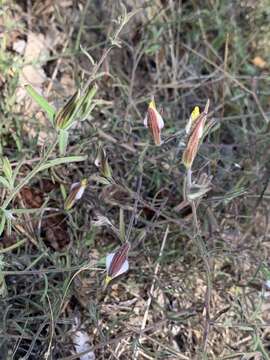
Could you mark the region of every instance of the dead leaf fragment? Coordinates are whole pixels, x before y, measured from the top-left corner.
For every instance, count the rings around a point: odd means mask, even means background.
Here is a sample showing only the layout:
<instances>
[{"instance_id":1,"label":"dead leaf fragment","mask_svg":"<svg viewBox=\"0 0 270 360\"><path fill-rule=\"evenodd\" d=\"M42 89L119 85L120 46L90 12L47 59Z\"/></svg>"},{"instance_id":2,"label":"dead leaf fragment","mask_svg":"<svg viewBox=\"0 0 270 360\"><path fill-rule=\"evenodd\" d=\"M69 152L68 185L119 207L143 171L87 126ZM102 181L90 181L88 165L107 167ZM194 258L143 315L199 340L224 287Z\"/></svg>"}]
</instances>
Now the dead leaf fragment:
<instances>
[{"instance_id":1,"label":"dead leaf fragment","mask_svg":"<svg viewBox=\"0 0 270 360\"><path fill-rule=\"evenodd\" d=\"M262 57L258 56L256 56L252 61L253 64L257 67L261 69L265 69L267 67L267 63Z\"/></svg>"},{"instance_id":2,"label":"dead leaf fragment","mask_svg":"<svg viewBox=\"0 0 270 360\"><path fill-rule=\"evenodd\" d=\"M49 48L48 41L43 34L33 33L35 32L28 32L27 41L19 40L14 44L14 50L22 55L23 55L24 65L20 74L19 81L19 85L16 92L16 96L18 109L24 104L24 114L30 116L38 113L37 119L40 126L47 130L48 126L48 121L42 112L37 113L40 109L38 105L29 97L23 85L30 84L34 87L36 91L42 95L44 91L44 85L47 79L47 76L42 66L45 62L49 54ZM39 130L37 126L34 126L30 123L24 122L23 128L29 137L34 138L36 137ZM47 131L42 130L38 134L38 145L43 146L46 141L50 141L51 134Z\"/></svg>"},{"instance_id":3,"label":"dead leaf fragment","mask_svg":"<svg viewBox=\"0 0 270 360\"><path fill-rule=\"evenodd\" d=\"M85 351L90 351L86 354L82 355L78 358L81 360L94 360L96 359L95 354L92 350L91 352L90 349L91 347L89 343L91 342L89 336L85 330L81 325L80 327L80 321L78 317L75 317L75 323L73 326L74 333L72 337L73 342L75 350L76 355Z\"/></svg>"},{"instance_id":4,"label":"dead leaf fragment","mask_svg":"<svg viewBox=\"0 0 270 360\"><path fill-rule=\"evenodd\" d=\"M20 39L16 41L13 44L13 50L17 52L18 54L22 55L24 53L26 46L26 42L24 40Z\"/></svg>"}]
</instances>

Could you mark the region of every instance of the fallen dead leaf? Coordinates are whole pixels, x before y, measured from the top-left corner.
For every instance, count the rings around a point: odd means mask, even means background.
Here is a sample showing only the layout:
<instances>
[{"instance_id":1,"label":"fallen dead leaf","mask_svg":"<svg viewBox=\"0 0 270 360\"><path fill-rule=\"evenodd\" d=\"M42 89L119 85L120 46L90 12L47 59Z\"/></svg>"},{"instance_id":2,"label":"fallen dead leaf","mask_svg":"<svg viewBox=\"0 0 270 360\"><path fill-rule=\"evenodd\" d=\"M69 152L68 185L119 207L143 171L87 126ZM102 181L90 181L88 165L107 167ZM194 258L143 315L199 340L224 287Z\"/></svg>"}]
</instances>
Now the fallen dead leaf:
<instances>
[{"instance_id":1,"label":"fallen dead leaf","mask_svg":"<svg viewBox=\"0 0 270 360\"><path fill-rule=\"evenodd\" d=\"M63 87L65 91L65 96L71 96L75 93L76 89L76 86L74 78L72 78L69 74L65 73L64 73L61 78L61 84Z\"/></svg>"},{"instance_id":2,"label":"fallen dead leaf","mask_svg":"<svg viewBox=\"0 0 270 360\"><path fill-rule=\"evenodd\" d=\"M18 54L22 55L24 53L26 46L26 42L24 40L20 39L16 41L13 44L13 50L17 52Z\"/></svg>"},{"instance_id":3,"label":"fallen dead leaf","mask_svg":"<svg viewBox=\"0 0 270 360\"><path fill-rule=\"evenodd\" d=\"M261 69L265 69L267 67L267 63L262 57L258 56L256 56L252 61L253 64L257 67Z\"/></svg>"},{"instance_id":4,"label":"fallen dead leaf","mask_svg":"<svg viewBox=\"0 0 270 360\"><path fill-rule=\"evenodd\" d=\"M43 195L41 191L37 189L31 188L26 186L24 187L23 187L20 193L21 196L26 208L40 208L42 205L44 200L43 199Z\"/></svg>"},{"instance_id":5,"label":"fallen dead leaf","mask_svg":"<svg viewBox=\"0 0 270 360\"><path fill-rule=\"evenodd\" d=\"M90 339L84 328L80 326L80 321L78 317L75 317L75 324L73 325L73 329L74 333L72 337L73 342L75 350L75 353L78 354L82 352L90 350L91 347L89 343L90 343ZM94 360L96 359L95 354L93 351L89 351L88 353L79 357L80 360Z\"/></svg>"},{"instance_id":6,"label":"fallen dead leaf","mask_svg":"<svg viewBox=\"0 0 270 360\"><path fill-rule=\"evenodd\" d=\"M41 60L45 58L49 55L49 50L46 44L44 35L31 32L29 32L26 46L24 56L24 60L26 65L23 67L21 76L19 82L22 87L27 84L31 84L37 91L42 89L42 84L47 78L45 73L41 65Z\"/></svg>"},{"instance_id":7,"label":"fallen dead leaf","mask_svg":"<svg viewBox=\"0 0 270 360\"><path fill-rule=\"evenodd\" d=\"M17 105L19 108L23 105L23 111L26 116L31 116L37 113L40 109L36 103L29 97L24 88L25 84L31 84L38 93L42 94L44 85L47 80L46 74L42 67L42 59L46 59L49 54L49 49L43 34L37 34L29 31L26 44L18 40L14 45L14 50L21 54L23 53L23 46L24 48L24 63L25 65L22 70L19 79L19 85L16 93ZM27 133L27 135L33 138L37 136L37 130L39 126L35 127L26 122L24 124L24 129ZM44 131L39 131L38 136L38 145L43 146L45 141L48 141L48 133ZM39 112L38 120L38 124L45 128L48 128L48 121L42 112Z\"/></svg>"},{"instance_id":8,"label":"fallen dead leaf","mask_svg":"<svg viewBox=\"0 0 270 360\"><path fill-rule=\"evenodd\" d=\"M41 226L44 237L44 242L47 246L56 251L61 251L66 249L70 243L70 240L67 228L67 224L65 216L62 214L54 214L53 216L45 218L42 222Z\"/></svg>"}]
</instances>

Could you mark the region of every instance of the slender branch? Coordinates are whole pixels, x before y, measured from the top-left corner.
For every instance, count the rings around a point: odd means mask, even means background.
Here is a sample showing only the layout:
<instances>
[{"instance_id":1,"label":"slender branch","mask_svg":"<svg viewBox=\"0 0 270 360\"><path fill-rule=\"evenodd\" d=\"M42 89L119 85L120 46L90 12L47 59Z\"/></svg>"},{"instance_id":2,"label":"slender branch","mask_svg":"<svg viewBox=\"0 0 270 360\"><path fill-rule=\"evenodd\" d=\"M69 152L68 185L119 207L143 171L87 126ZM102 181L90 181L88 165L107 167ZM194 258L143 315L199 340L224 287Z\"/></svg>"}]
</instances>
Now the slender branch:
<instances>
[{"instance_id":1,"label":"slender branch","mask_svg":"<svg viewBox=\"0 0 270 360\"><path fill-rule=\"evenodd\" d=\"M108 47L103 53L99 61L94 67L88 80L83 88L82 93L85 93L89 87L90 84L94 81L96 74L106 58L111 51L114 47L120 47L120 43L118 42L118 38L124 26L127 24L131 17L135 15L138 11L138 10L128 13L127 14L126 9L123 5L123 15L119 26L114 35L112 36L111 41L111 46Z\"/></svg>"}]
</instances>

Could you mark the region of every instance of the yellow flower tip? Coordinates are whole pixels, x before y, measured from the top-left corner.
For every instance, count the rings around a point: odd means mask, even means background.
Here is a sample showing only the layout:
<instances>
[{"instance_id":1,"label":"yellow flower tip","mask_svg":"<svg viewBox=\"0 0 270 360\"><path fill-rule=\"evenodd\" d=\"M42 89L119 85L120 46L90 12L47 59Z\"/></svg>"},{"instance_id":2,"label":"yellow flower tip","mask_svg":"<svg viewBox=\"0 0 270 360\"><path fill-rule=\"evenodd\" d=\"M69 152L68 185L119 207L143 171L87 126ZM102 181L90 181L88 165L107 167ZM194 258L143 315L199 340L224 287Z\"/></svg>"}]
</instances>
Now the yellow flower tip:
<instances>
[{"instance_id":1,"label":"yellow flower tip","mask_svg":"<svg viewBox=\"0 0 270 360\"><path fill-rule=\"evenodd\" d=\"M107 275L105 279L105 286L106 288L111 281L112 279L113 278Z\"/></svg>"},{"instance_id":2,"label":"yellow flower tip","mask_svg":"<svg viewBox=\"0 0 270 360\"><path fill-rule=\"evenodd\" d=\"M81 180L81 186L85 188L88 184L88 179L84 178Z\"/></svg>"},{"instance_id":3,"label":"yellow flower tip","mask_svg":"<svg viewBox=\"0 0 270 360\"><path fill-rule=\"evenodd\" d=\"M196 120L197 118L200 114L200 110L198 106L195 106L191 114L192 121Z\"/></svg>"},{"instance_id":4,"label":"yellow flower tip","mask_svg":"<svg viewBox=\"0 0 270 360\"><path fill-rule=\"evenodd\" d=\"M186 170L190 169L192 165L192 160L191 162L188 158L187 160L188 155L186 151L185 151L182 158L182 162L186 169Z\"/></svg>"},{"instance_id":5,"label":"yellow flower tip","mask_svg":"<svg viewBox=\"0 0 270 360\"><path fill-rule=\"evenodd\" d=\"M64 206L64 210L67 211L68 211L72 208L73 204L71 203L66 204Z\"/></svg>"},{"instance_id":6,"label":"yellow flower tip","mask_svg":"<svg viewBox=\"0 0 270 360\"><path fill-rule=\"evenodd\" d=\"M152 109L156 110L156 108L155 101L153 100L151 100L148 107L150 108L148 109Z\"/></svg>"}]
</instances>

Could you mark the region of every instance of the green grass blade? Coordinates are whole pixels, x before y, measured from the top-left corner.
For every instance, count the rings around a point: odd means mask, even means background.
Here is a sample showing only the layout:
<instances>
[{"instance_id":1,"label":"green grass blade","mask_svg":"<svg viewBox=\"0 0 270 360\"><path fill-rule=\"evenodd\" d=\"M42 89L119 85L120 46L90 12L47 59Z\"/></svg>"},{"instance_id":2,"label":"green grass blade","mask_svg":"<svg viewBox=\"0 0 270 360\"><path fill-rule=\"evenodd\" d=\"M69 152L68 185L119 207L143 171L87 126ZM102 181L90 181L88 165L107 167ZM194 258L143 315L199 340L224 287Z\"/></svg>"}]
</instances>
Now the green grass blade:
<instances>
[{"instance_id":1,"label":"green grass blade","mask_svg":"<svg viewBox=\"0 0 270 360\"><path fill-rule=\"evenodd\" d=\"M6 221L6 217L3 211L2 213L1 211L0 215L1 213L0 217L1 215L0 226L0 235L1 235L4 229Z\"/></svg>"},{"instance_id":2,"label":"green grass blade","mask_svg":"<svg viewBox=\"0 0 270 360\"><path fill-rule=\"evenodd\" d=\"M31 85L26 85L25 88L30 97L46 112L51 123L53 124L54 114L55 116L55 110L47 101L44 97L39 94L38 93Z\"/></svg>"},{"instance_id":3,"label":"green grass blade","mask_svg":"<svg viewBox=\"0 0 270 360\"><path fill-rule=\"evenodd\" d=\"M11 185L10 187L10 184L7 179L1 176L0 177L0 183L5 187L9 189L10 189Z\"/></svg>"},{"instance_id":4,"label":"green grass blade","mask_svg":"<svg viewBox=\"0 0 270 360\"><path fill-rule=\"evenodd\" d=\"M39 168L39 171L42 171L49 168L60 165L73 162L80 162L86 160L87 156L71 156L69 157L63 157L52 160L50 160Z\"/></svg>"},{"instance_id":5,"label":"green grass blade","mask_svg":"<svg viewBox=\"0 0 270 360\"><path fill-rule=\"evenodd\" d=\"M58 137L59 147L60 155L65 155L68 142L68 138L69 134L67 130L60 129L59 132Z\"/></svg>"}]
</instances>

